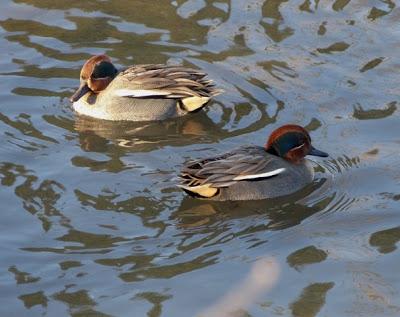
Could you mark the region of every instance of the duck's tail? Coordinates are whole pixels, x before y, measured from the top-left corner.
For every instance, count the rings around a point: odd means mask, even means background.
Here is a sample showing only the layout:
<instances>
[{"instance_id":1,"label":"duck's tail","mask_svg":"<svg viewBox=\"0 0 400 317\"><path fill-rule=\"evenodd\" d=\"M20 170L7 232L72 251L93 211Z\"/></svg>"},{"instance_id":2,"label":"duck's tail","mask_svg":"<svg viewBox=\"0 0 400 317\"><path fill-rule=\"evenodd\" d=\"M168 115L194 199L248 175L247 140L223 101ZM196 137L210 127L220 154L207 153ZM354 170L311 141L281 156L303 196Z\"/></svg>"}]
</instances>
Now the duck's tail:
<instances>
[{"instance_id":1,"label":"duck's tail","mask_svg":"<svg viewBox=\"0 0 400 317\"><path fill-rule=\"evenodd\" d=\"M181 100L183 108L187 111L190 112L194 112L201 109L202 108L209 102L211 98L216 96L224 92L224 90L216 88L215 87L212 80L206 80L208 81L204 81L200 82L205 86L202 87L204 87L200 94L193 96L184 98Z\"/></svg>"},{"instance_id":2,"label":"duck's tail","mask_svg":"<svg viewBox=\"0 0 400 317\"><path fill-rule=\"evenodd\" d=\"M182 189L187 193L192 196L206 198L210 198L214 196L218 193L218 188L214 188L209 185L209 184L194 186L188 186L180 184L176 186Z\"/></svg>"}]
</instances>

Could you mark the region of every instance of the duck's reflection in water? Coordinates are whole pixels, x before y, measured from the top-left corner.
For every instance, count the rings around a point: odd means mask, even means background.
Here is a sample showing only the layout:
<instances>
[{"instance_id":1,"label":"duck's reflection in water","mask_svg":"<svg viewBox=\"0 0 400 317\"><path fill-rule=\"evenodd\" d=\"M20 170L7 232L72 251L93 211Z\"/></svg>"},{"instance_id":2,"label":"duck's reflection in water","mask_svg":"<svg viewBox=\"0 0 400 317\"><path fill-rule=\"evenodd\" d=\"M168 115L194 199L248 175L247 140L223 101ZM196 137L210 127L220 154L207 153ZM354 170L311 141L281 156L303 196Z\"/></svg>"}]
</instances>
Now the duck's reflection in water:
<instances>
[{"instance_id":1,"label":"duck's reflection in water","mask_svg":"<svg viewBox=\"0 0 400 317\"><path fill-rule=\"evenodd\" d=\"M294 226L300 223L308 217L320 211L324 210L331 200L326 194L330 183L325 179L318 179L301 190L291 195L270 199L247 201L235 201L217 202L186 197L182 201L180 206L177 211L170 215L182 228L198 228L202 230L210 230L214 231L216 226L230 220L257 217L257 225L250 220L249 227L238 226L239 232L233 232L235 236L266 230L280 230ZM260 222L260 217L265 220Z\"/></svg>"},{"instance_id":2,"label":"duck's reflection in water","mask_svg":"<svg viewBox=\"0 0 400 317\"><path fill-rule=\"evenodd\" d=\"M212 143L226 136L228 132L216 125L203 111L195 114L172 120L144 122L114 121L110 121L100 120L78 115L76 117L75 128L79 133L79 139L81 147L84 151L107 152L108 145L113 144L125 148L129 151L140 152L149 152L167 146L185 146L197 143Z\"/></svg>"}]
</instances>

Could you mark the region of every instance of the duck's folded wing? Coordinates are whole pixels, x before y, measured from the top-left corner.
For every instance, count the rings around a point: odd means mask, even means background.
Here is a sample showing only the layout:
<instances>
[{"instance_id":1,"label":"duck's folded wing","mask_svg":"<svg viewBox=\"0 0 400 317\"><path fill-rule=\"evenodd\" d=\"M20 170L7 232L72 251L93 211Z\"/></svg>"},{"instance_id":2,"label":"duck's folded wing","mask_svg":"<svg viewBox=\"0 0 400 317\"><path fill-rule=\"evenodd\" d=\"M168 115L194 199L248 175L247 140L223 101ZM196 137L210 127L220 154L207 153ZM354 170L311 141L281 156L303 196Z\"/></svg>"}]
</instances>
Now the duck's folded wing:
<instances>
[{"instance_id":1,"label":"duck's folded wing","mask_svg":"<svg viewBox=\"0 0 400 317\"><path fill-rule=\"evenodd\" d=\"M206 74L197 70L178 66L172 66L157 64L151 64L147 65L139 65L131 67L122 72L118 75L121 81L126 82L126 87L116 90L114 94L124 97L147 98L153 97L176 98L187 98L194 97L208 99L213 96L219 94L221 91L215 88L212 80L205 79Z\"/></svg>"},{"instance_id":2,"label":"duck's folded wing","mask_svg":"<svg viewBox=\"0 0 400 317\"><path fill-rule=\"evenodd\" d=\"M253 150L250 148L244 148L237 151L230 152L220 156L207 159L194 161L187 164L182 170L180 174L181 184L177 185L187 191L195 193L205 197L210 197L215 195L219 188L232 186L234 184L241 181L248 181L271 177L285 171L285 167L277 168L276 164L272 164L272 159L265 155L259 149Z\"/></svg>"},{"instance_id":3,"label":"duck's folded wing","mask_svg":"<svg viewBox=\"0 0 400 317\"><path fill-rule=\"evenodd\" d=\"M115 95L116 95L120 97L130 97L139 98L152 97L167 96L171 94L167 91L158 90L140 89L119 89L115 91Z\"/></svg>"}]
</instances>

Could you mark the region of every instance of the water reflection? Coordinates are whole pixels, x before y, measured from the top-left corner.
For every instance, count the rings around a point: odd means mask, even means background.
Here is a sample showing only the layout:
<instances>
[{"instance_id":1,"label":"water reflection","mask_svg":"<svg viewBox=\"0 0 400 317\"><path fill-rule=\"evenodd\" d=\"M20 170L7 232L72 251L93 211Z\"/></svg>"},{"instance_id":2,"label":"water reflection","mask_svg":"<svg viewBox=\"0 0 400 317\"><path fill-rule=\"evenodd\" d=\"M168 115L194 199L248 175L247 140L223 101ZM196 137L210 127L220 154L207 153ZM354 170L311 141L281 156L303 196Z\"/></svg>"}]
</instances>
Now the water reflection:
<instances>
[{"instance_id":1,"label":"water reflection","mask_svg":"<svg viewBox=\"0 0 400 317\"><path fill-rule=\"evenodd\" d=\"M217 263L218 259L218 255L221 251L212 251L193 258L188 261L183 261L173 264L166 264L162 266L151 266L144 269L138 269L134 268L125 273L121 273L119 276L123 281L128 282L134 282L141 281L149 279L167 279L175 277L179 275L192 272L206 267Z\"/></svg>"},{"instance_id":2,"label":"water reflection","mask_svg":"<svg viewBox=\"0 0 400 317\"><path fill-rule=\"evenodd\" d=\"M100 234L96 234L74 230L69 230L68 233L61 236L56 239L67 243L69 242L73 244L64 244L64 251L77 251L82 250L86 252L89 251L99 249L102 253L107 252L107 249L110 248L115 247L117 243L124 241L125 239L109 235ZM79 246L75 244L80 244Z\"/></svg>"},{"instance_id":3,"label":"water reflection","mask_svg":"<svg viewBox=\"0 0 400 317\"><path fill-rule=\"evenodd\" d=\"M148 122L144 123L104 121L76 115L75 128L79 133L79 139L82 149L86 151L104 152L116 153L118 148L107 149L107 145L111 142L120 147L136 152L148 152L168 146L185 146L198 143L213 143L221 138L225 138L230 134L212 122L212 121L203 111L177 120L169 120L161 122ZM119 151L128 151L122 149Z\"/></svg>"},{"instance_id":4,"label":"water reflection","mask_svg":"<svg viewBox=\"0 0 400 317\"><path fill-rule=\"evenodd\" d=\"M19 298L23 303L26 308L29 309L37 305L41 305L44 308L48 306L48 299L45 295L43 291L39 291L37 292L20 295Z\"/></svg>"},{"instance_id":5,"label":"water reflection","mask_svg":"<svg viewBox=\"0 0 400 317\"><path fill-rule=\"evenodd\" d=\"M384 59L383 57L378 57L380 58L376 58L372 60L371 60L361 67L360 72L365 72L372 69L376 67L382 63Z\"/></svg>"},{"instance_id":6,"label":"water reflection","mask_svg":"<svg viewBox=\"0 0 400 317\"><path fill-rule=\"evenodd\" d=\"M86 290L68 291L70 287L66 287L66 289L53 295L54 299L63 303L66 304L69 309L71 316L87 316L91 315L104 316L109 316L93 310L93 307L97 304L90 296Z\"/></svg>"},{"instance_id":7,"label":"water reflection","mask_svg":"<svg viewBox=\"0 0 400 317\"><path fill-rule=\"evenodd\" d=\"M287 261L290 266L298 270L299 269L306 265L323 262L327 257L327 253L323 250L316 248L318 247L312 246L307 246L290 254L287 258Z\"/></svg>"},{"instance_id":8,"label":"water reflection","mask_svg":"<svg viewBox=\"0 0 400 317\"><path fill-rule=\"evenodd\" d=\"M30 274L31 273L21 271L16 268L15 266L11 266L8 270L10 273L14 274L15 279L17 284L35 283L36 282L40 280L40 277L35 277Z\"/></svg>"},{"instance_id":9,"label":"water reflection","mask_svg":"<svg viewBox=\"0 0 400 317\"><path fill-rule=\"evenodd\" d=\"M336 42L327 47L323 48L317 48L317 51L322 54L330 54L338 52L342 52L346 50L350 47L350 44L349 44L345 42Z\"/></svg>"},{"instance_id":10,"label":"water reflection","mask_svg":"<svg viewBox=\"0 0 400 317\"><path fill-rule=\"evenodd\" d=\"M369 13L368 18L372 20L378 19L390 13L395 7L396 6L394 2L390 0L386 1L379 1L378 4L379 7L373 6L375 7L372 7ZM389 10L383 10L383 8L388 9Z\"/></svg>"},{"instance_id":11,"label":"water reflection","mask_svg":"<svg viewBox=\"0 0 400 317\"><path fill-rule=\"evenodd\" d=\"M61 223L67 226L69 221L56 206L65 188L62 184L50 179L46 179L38 183L38 177L33 174L23 166L8 162L0 163L0 175L3 175L1 182L3 186L14 187L15 196L19 198L22 203L23 208L31 214L36 214L38 218L42 223L43 230L47 231L51 228L52 224L51 218L58 215L61 219Z\"/></svg>"},{"instance_id":12,"label":"water reflection","mask_svg":"<svg viewBox=\"0 0 400 317\"><path fill-rule=\"evenodd\" d=\"M285 25L284 19L280 11L280 7L282 4L287 2L287 0L277 0L273 1L265 1L262 8L262 14L263 18L261 22L264 28L267 35L275 42L280 42L290 36L294 33L293 29Z\"/></svg>"},{"instance_id":13,"label":"water reflection","mask_svg":"<svg viewBox=\"0 0 400 317\"><path fill-rule=\"evenodd\" d=\"M61 269L62 270L64 271L69 269L82 266L82 263L78 261L62 261L64 262L60 262L59 265Z\"/></svg>"},{"instance_id":14,"label":"water reflection","mask_svg":"<svg viewBox=\"0 0 400 317\"><path fill-rule=\"evenodd\" d=\"M143 226L157 230L157 236L162 234L166 228L166 224L160 221L156 221L157 217L164 210L168 208L168 201L159 201L153 198L138 195L134 197L126 199L121 199L120 195L109 191L97 195L91 195L77 189L75 192L76 197L83 207L90 207L96 210L115 212L122 212L130 214L137 214L141 219Z\"/></svg>"},{"instance_id":15,"label":"water reflection","mask_svg":"<svg viewBox=\"0 0 400 317\"><path fill-rule=\"evenodd\" d=\"M203 200L197 200L190 197L185 197L177 211L171 214L171 218L183 228L189 228L188 233L194 233L196 228L202 232L203 234L208 231L214 235L217 231L226 232L226 228L222 226L218 229L222 222L233 220L246 218L253 219L258 223L254 225L252 220L249 226L233 233L227 232L227 235L232 234L231 238L236 238L242 235L268 230L280 230L294 226L300 223L305 219L313 214L322 210L330 203L330 200L325 198L315 201L313 194L322 188L325 182L324 180L317 180L309 186L290 196L256 201L214 202ZM225 242L227 239L220 239Z\"/></svg>"},{"instance_id":16,"label":"water reflection","mask_svg":"<svg viewBox=\"0 0 400 317\"><path fill-rule=\"evenodd\" d=\"M47 136L37 129L32 121L31 116L28 114L22 113L18 115L17 119L11 119L5 115L0 113L0 121L2 122L12 129L17 131L23 135L35 140L37 141L29 141L22 137L17 136L14 132L8 132L9 137L13 139L13 143L17 145L21 148L25 150L29 150L34 151L42 148L46 146L40 143L36 143L41 141L47 143L58 143L58 141L51 137Z\"/></svg>"},{"instance_id":17,"label":"water reflection","mask_svg":"<svg viewBox=\"0 0 400 317\"><path fill-rule=\"evenodd\" d=\"M319 312L324 305L326 300L327 293L334 287L335 283L333 282L328 282L324 283L313 283L304 288L298 299L294 302L290 304L290 306L293 316L300 317L312 317L317 316Z\"/></svg>"},{"instance_id":18,"label":"water reflection","mask_svg":"<svg viewBox=\"0 0 400 317\"><path fill-rule=\"evenodd\" d=\"M172 1L112 1L4 0L0 14L0 45L5 53L0 60L2 85L1 95L0 136L2 140L0 170L2 208L1 253L3 267L0 310L2 316L52 314L81 316L108 315L190 316L209 307L247 274L253 262L272 252L284 271L275 288L265 295L266 304L261 313L255 299L245 307L235 307L237 314L253 316L270 315L315 316L322 313L329 315L399 315L397 272L399 233L397 224L399 199L398 144L398 77L399 9L394 1L336 0L332 2L302 0ZM172 122L138 124L102 122L74 115L67 98L74 89L82 63L92 54L107 53L122 67L135 63L176 63L203 69L226 91L202 112ZM290 122L305 125L312 133L313 140L331 154L330 159L315 164L316 182L296 195L271 201L220 203L195 200L184 196L175 186L174 177L184 159L220 152L245 143L263 144L268 133L278 126ZM344 285L343 291L335 291L334 285Z\"/></svg>"},{"instance_id":19,"label":"water reflection","mask_svg":"<svg viewBox=\"0 0 400 317\"><path fill-rule=\"evenodd\" d=\"M397 103L398 102L394 101L388 104L384 109L376 109L364 110L361 105L354 106L354 111L353 115L356 119L363 120L379 119L387 117L392 115L397 109Z\"/></svg>"},{"instance_id":20,"label":"water reflection","mask_svg":"<svg viewBox=\"0 0 400 317\"><path fill-rule=\"evenodd\" d=\"M400 240L400 227L396 227L392 228L376 232L372 234L369 240L370 245L377 248L380 253L385 254L393 252L397 249L396 242L397 244Z\"/></svg>"},{"instance_id":21,"label":"water reflection","mask_svg":"<svg viewBox=\"0 0 400 317\"><path fill-rule=\"evenodd\" d=\"M172 295L166 294L162 294L154 292L143 292L138 294L132 299L137 300L144 300L148 302L154 306L148 310L150 311L147 312L147 316L152 317L157 317L162 315L162 304L163 302L172 298Z\"/></svg>"}]
</instances>

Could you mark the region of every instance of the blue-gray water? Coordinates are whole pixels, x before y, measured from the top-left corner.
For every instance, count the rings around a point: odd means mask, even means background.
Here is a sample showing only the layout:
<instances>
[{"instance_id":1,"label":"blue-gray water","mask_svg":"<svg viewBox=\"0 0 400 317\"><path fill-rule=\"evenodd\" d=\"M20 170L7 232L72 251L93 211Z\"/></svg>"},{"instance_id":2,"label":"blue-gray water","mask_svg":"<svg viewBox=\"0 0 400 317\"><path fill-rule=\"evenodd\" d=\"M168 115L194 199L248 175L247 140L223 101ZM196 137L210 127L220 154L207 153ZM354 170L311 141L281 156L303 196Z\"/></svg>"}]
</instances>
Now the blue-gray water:
<instances>
[{"instance_id":1,"label":"blue-gray water","mask_svg":"<svg viewBox=\"0 0 400 317\"><path fill-rule=\"evenodd\" d=\"M199 316L232 292L238 291L259 259L273 258L281 272L273 288L256 293L242 308L232 304L233 316L400 316L399 240L400 236L399 101L400 71L400 8L391 0L283 1L242 0L114 1L2 0L0 6L0 179L1 219L0 242L0 316ZM225 91L201 113L162 123L129 124L100 122L75 116L68 99L77 86L80 67L89 56L107 53L119 67L136 63L177 63L205 70ZM317 148L330 153L330 158L314 160L318 178L311 186L292 196L275 200L215 204L188 198L175 186L177 170L188 159L215 154L246 143L264 144L272 129L289 122L307 126Z\"/></svg>"}]
</instances>

